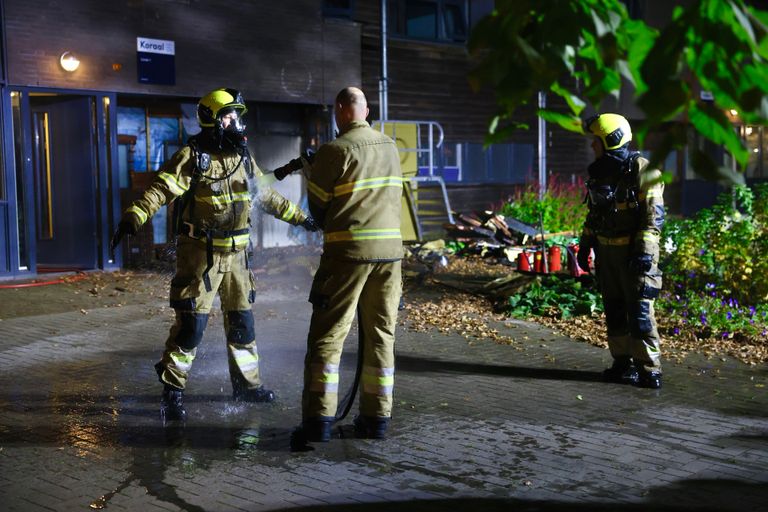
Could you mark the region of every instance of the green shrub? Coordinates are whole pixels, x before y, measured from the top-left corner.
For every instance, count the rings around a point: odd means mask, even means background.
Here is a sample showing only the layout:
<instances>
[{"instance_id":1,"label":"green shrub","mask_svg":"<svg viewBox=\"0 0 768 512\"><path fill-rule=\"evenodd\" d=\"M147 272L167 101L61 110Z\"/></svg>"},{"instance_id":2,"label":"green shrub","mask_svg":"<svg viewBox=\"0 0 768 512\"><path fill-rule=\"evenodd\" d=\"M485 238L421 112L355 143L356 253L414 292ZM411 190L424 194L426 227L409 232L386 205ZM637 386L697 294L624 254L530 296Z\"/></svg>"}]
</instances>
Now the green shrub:
<instances>
[{"instance_id":1,"label":"green shrub","mask_svg":"<svg viewBox=\"0 0 768 512\"><path fill-rule=\"evenodd\" d=\"M662 266L670 285L679 285L682 290L704 291L707 285L715 285L721 297L736 299L741 302L755 304L768 300L768 185L761 185L752 190L745 186L735 187L732 192L721 195L713 207L700 211L692 219L670 220L665 226L663 239L671 241L672 250L663 256Z\"/></svg>"},{"instance_id":2,"label":"green shrub","mask_svg":"<svg viewBox=\"0 0 768 512\"><path fill-rule=\"evenodd\" d=\"M533 316L552 316L562 318L568 318L580 315L588 315L595 312L601 312L603 309L601 296L592 287L583 285L580 281L573 279L564 279L548 276L541 276L532 281L529 287L522 293L510 296L508 300L509 314L514 317L525 318Z\"/></svg>"},{"instance_id":3,"label":"green shrub","mask_svg":"<svg viewBox=\"0 0 768 512\"><path fill-rule=\"evenodd\" d=\"M549 183L541 199L539 199L539 189L537 184L530 184L517 190L502 206L499 212L506 217L511 217L525 223L535 226L539 226L540 216L543 216L543 227L546 232L562 232L569 231L579 233L587 213L587 207L583 203L585 191L583 181L579 180L574 184L568 184L552 179Z\"/></svg>"}]
</instances>

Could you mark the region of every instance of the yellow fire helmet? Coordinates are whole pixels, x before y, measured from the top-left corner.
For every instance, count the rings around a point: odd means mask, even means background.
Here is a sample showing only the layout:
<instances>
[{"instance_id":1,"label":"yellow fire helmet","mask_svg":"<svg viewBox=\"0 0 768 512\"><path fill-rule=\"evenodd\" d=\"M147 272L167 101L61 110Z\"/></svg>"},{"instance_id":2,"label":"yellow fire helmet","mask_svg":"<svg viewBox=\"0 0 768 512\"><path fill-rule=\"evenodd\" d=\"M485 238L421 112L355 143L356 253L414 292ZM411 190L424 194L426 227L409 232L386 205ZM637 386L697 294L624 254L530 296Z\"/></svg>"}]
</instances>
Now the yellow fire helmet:
<instances>
[{"instance_id":1,"label":"yellow fire helmet","mask_svg":"<svg viewBox=\"0 0 768 512\"><path fill-rule=\"evenodd\" d=\"M233 111L237 112L238 117L242 117L247 111L244 100L241 93L235 89L227 88L222 88L211 91L201 98L198 104L197 117L199 123L201 127L214 127L223 115Z\"/></svg>"},{"instance_id":2,"label":"yellow fire helmet","mask_svg":"<svg viewBox=\"0 0 768 512\"><path fill-rule=\"evenodd\" d=\"M613 150L623 146L632 140L632 131L629 123L622 115L610 113L605 113L590 117L584 123L584 128L585 132L590 133L601 139L605 150Z\"/></svg>"}]
</instances>

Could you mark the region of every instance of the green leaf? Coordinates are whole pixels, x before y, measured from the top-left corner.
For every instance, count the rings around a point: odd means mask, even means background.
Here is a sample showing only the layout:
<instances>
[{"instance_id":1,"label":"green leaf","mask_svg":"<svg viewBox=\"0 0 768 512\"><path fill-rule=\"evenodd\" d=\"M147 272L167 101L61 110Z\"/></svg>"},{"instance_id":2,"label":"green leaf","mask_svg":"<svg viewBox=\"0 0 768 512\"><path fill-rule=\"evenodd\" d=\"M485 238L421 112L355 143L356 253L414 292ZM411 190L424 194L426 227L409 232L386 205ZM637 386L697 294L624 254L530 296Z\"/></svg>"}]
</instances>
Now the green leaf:
<instances>
[{"instance_id":1,"label":"green leaf","mask_svg":"<svg viewBox=\"0 0 768 512\"><path fill-rule=\"evenodd\" d=\"M718 144L723 144L739 163L745 166L749 158L749 154L747 149L743 145L741 139L738 135L723 111L711 104L697 103L692 103L689 108L689 119L692 125L701 133L706 137Z\"/></svg>"},{"instance_id":2,"label":"green leaf","mask_svg":"<svg viewBox=\"0 0 768 512\"><path fill-rule=\"evenodd\" d=\"M582 121L578 116L569 115L550 110L542 109L537 109L537 115L548 122L555 123L567 130L576 133L583 134Z\"/></svg>"},{"instance_id":3,"label":"green leaf","mask_svg":"<svg viewBox=\"0 0 768 512\"><path fill-rule=\"evenodd\" d=\"M568 90L562 87L556 82L550 87L551 91L566 100L566 102L574 115L579 116L586 106L585 102Z\"/></svg>"}]
</instances>

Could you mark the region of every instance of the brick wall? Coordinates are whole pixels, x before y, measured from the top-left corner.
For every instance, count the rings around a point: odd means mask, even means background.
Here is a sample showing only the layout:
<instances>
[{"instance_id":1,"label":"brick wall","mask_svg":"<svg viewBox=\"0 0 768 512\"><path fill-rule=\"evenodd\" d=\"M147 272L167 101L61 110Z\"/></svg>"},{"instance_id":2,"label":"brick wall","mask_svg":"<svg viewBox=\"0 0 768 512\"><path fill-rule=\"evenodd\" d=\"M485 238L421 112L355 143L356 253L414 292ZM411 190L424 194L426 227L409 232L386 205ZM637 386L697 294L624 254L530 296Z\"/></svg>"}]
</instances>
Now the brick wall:
<instances>
[{"instance_id":1,"label":"brick wall","mask_svg":"<svg viewBox=\"0 0 768 512\"><path fill-rule=\"evenodd\" d=\"M360 29L356 23L322 19L320 0L292 0L288 2L208 0L4 0L9 83L15 85L84 89L190 97L198 97L214 87L233 86L241 89L248 100L322 104L329 103L340 88L351 83L360 83ZM136 37L173 40L175 44L176 86L139 84L137 78ZM74 52L81 60L80 68L73 73L64 72L57 62L64 50ZM113 71L113 63L122 67Z\"/></svg>"}]
</instances>

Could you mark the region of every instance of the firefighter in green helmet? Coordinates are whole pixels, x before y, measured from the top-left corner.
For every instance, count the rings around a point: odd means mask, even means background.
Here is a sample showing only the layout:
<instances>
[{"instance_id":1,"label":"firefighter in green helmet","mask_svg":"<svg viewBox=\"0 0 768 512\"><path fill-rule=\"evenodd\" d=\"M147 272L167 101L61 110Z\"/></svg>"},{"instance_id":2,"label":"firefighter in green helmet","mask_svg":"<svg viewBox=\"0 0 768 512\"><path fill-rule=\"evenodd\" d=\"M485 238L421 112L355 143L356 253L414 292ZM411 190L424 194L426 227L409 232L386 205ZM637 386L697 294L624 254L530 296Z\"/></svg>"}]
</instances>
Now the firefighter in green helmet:
<instances>
[{"instance_id":1,"label":"firefighter in green helmet","mask_svg":"<svg viewBox=\"0 0 768 512\"><path fill-rule=\"evenodd\" d=\"M592 146L596 159L588 168L588 212L579 243L578 265L588 271L590 249L594 249L597 280L604 304L609 349L613 359L613 365L604 371L604 380L656 389L661 387L660 341L654 313L654 299L658 296L662 283L662 274L658 268L661 231L665 217L661 172L649 166L649 161L629 149L632 133L628 122L622 115L607 113L588 118L584 124L585 133L594 136Z\"/></svg>"},{"instance_id":2,"label":"firefighter in green helmet","mask_svg":"<svg viewBox=\"0 0 768 512\"><path fill-rule=\"evenodd\" d=\"M175 311L176 318L166 342L162 358L155 366L160 381L164 386L161 402L161 415L164 420L184 420L186 416L182 395L216 295L220 296L225 328L230 377L235 401L270 402L276 398L272 391L263 387L260 377L252 306L255 296L253 277L249 267L246 249L250 241L250 210L253 197L264 211L288 223L313 231L319 229L314 220L294 204L266 186L257 186L258 190L252 190L248 183L258 183L262 172L256 165L247 148L243 116L247 111L242 95L234 89L216 89L200 99L196 115L202 131L193 137L162 166L156 178L143 195L126 209L112 240L113 251L124 235L133 234L164 205L173 202L175 222L178 234L176 272L171 282L170 305Z\"/></svg>"}]
</instances>

